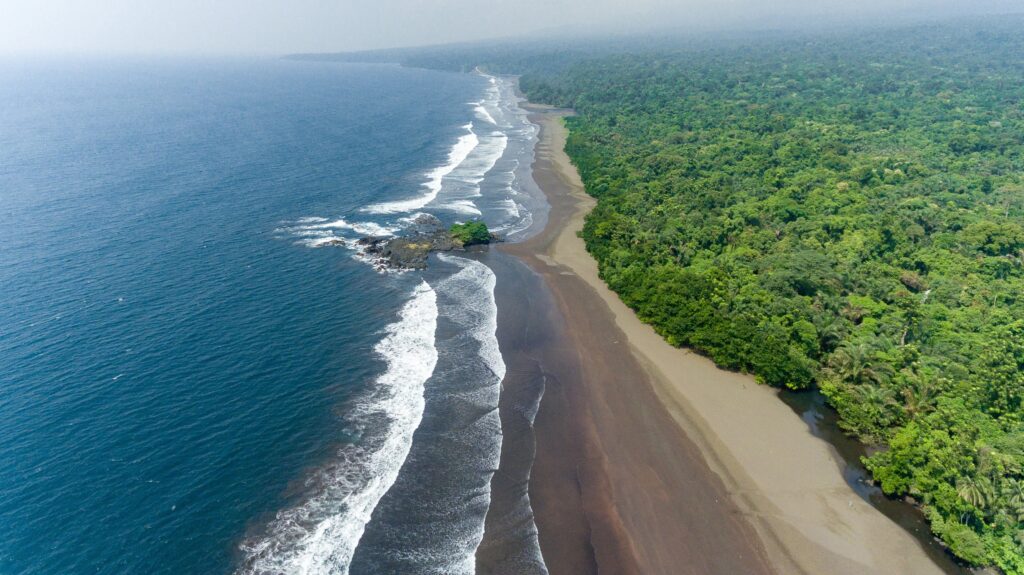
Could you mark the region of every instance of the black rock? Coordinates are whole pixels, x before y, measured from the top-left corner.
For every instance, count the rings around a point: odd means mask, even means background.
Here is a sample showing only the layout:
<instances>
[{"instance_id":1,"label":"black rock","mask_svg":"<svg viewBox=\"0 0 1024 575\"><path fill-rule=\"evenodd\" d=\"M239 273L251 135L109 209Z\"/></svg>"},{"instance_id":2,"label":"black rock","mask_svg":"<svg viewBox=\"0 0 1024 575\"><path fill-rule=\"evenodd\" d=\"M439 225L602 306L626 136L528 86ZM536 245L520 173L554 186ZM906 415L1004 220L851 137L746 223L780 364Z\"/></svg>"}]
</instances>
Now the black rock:
<instances>
[{"instance_id":1,"label":"black rock","mask_svg":"<svg viewBox=\"0 0 1024 575\"><path fill-rule=\"evenodd\" d=\"M375 266L393 269L426 269L429 254L433 252L442 252L466 249L459 240L453 237L451 233L442 228L429 232L420 232L400 237L363 237L356 241L365 255L375 259ZM500 240L496 235L492 234L492 242ZM438 220L425 214L417 218L424 216ZM423 222L427 225L432 225L432 222Z\"/></svg>"},{"instance_id":2,"label":"black rock","mask_svg":"<svg viewBox=\"0 0 1024 575\"><path fill-rule=\"evenodd\" d=\"M444 226L440 219L430 214L422 213L412 219L411 231L420 234L433 234L444 230Z\"/></svg>"}]
</instances>

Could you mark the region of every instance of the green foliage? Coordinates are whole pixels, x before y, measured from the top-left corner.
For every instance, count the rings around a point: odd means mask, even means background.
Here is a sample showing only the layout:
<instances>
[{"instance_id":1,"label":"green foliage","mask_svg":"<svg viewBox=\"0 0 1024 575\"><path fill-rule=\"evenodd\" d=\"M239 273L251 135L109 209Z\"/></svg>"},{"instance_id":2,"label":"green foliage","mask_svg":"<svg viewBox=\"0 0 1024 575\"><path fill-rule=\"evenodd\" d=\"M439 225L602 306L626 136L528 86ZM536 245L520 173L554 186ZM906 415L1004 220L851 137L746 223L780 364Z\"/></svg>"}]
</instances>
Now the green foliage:
<instances>
[{"instance_id":1,"label":"green foliage","mask_svg":"<svg viewBox=\"0 0 1024 575\"><path fill-rule=\"evenodd\" d=\"M949 546L953 553L971 563L978 564L985 563L988 557L983 540L976 532L964 524L953 522L946 522L942 523L936 522L932 525L936 532Z\"/></svg>"},{"instance_id":2,"label":"green foliage","mask_svg":"<svg viewBox=\"0 0 1024 575\"><path fill-rule=\"evenodd\" d=\"M477 220L473 220L463 223L457 223L452 225L449 231L453 238L457 240L465 246L477 244L485 244L491 242L491 235L485 223Z\"/></svg>"}]
</instances>

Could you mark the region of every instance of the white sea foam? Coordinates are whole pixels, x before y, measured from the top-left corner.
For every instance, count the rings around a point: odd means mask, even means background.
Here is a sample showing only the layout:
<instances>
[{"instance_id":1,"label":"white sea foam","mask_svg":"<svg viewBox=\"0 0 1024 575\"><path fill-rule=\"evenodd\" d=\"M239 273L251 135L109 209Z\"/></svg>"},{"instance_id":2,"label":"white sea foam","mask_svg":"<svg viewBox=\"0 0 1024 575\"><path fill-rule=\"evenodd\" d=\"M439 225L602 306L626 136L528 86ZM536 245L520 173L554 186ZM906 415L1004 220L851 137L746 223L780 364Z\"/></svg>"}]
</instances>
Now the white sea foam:
<instances>
[{"instance_id":1,"label":"white sea foam","mask_svg":"<svg viewBox=\"0 0 1024 575\"><path fill-rule=\"evenodd\" d=\"M393 235L399 228L396 226L390 226L382 225L376 222L350 222L343 219L339 219L334 221L320 224L316 224L308 227L315 229L319 228L338 229L346 229L351 230L361 235L369 235L380 236Z\"/></svg>"},{"instance_id":2,"label":"white sea foam","mask_svg":"<svg viewBox=\"0 0 1024 575\"><path fill-rule=\"evenodd\" d=\"M458 265L461 269L457 273L438 284L438 291L460 304L451 311L449 319L478 344L478 355L490 376L477 391L462 395L464 400L472 396L473 404L491 409L474 424L493 431L486 435L492 442L488 445L476 445L484 459L478 463L479 469L494 470L499 466L502 440L500 419L497 408L500 396L501 384L506 372L506 366L501 355L497 338L497 308L494 292L496 284L495 274L485 265L474 260L439 253L438 258L445 263ZM463 551L463 557L454 557L451 565L446 566L445 572L470 575L475 572L475 555L484 534L484 518L481 514L477 528L463 535L465 539L455 546ZM481 487L486 501L486 507L490 506L490 479L489 475Z\"/></svg>"},{"instance_id":3,"label":"white sea foam","mask_svg":"<svg viewBox=\"0 0 1024 575\"><path fill-rule=\"evenodd\" d=\"M476 197L480 197L480 184L504 154L508 143L508 138L502 131L494 131L484 137L477 148L472 154L452 176L470 185L469 191L464 190L463 193Z\"/></svg>"},{"instance_id":4,"label":"white sea foam","mask_svg":"<svg viewBox=\"0 0 1024 575\"><path fill-rule=\"evenodd\" d=\"M361 443L341 448L338 461L323 468L305 482L315 490L303 504L279 512L267 527L265 534L245 541L240 547L245 557L239 574L324 575L346 575L354 552L375 507L394 482L410 450L414 431L419 425L424 411L424 384L434 371L438 358L435 340L438 312L436 292L424 281L414 291L411 299L401 308L399 320L386 328L384 337L376 344L375 350L387 363L386 371L378 377L372 391L355 406L351 423L365 429Z\"/></svg>"},{"instance_id":5,"label":"white sea foam","mask_svg":"<svg viewBox=\"0 0 1024 575\"><path fill-rule=\"evenodd\" d=\"M504 212L506 216L502 223L494 227L492 231L502 233L507 237L521 232L529 228L533 223L533 215L522 205L517 202L511 196L499 201L498 205Z\"/></svg>"},{"instance_id":6,"label":"white sea foam","mask_svg":"<svg viewBox=\"0 0 1024 575\"><path fill-rule=\"evenodd\" d=\"M345 239L329 234L321 236L309 237L297 241L296 244L308 247L315 248L340 245L341 246L345 246L349 244Z\"/></svg>"},{"instance_id":7,"label":"white sea foam","mask_svg":"<svg viewBox=\"0 0 1024 575\"><path fill-rule=\"evenodd\" d=\"M409 199L375 204L362 210L371 213L393 213L408 212L420 209L432 202L441 190L443 179L461 164L479 144L479 139L472 129L472 124L468 124L463 127L468 133L459 138L450 151L446 163L432 170L427 174L428 178L423 185L427 189L426 193L418 197Z\"/></svg>"},{"instance_id":8,"label":"white sea foam","mask_svg":"<svg viewBox=\"0 0 1024 575\"><path fill-rule=\"evenodd\" d=\"M501 86L495 77L485 75L489 81L489 85L485 91L484 97L477 105L475 110L479 118L489 122L494 125L501 126L502 123L496 119L491 111L497 112L503 116L505 111L503 104L501 90Z\"/></svg>"},{"instance_id":9,"label":"white sea foam","mask_svg":"<svg viewBox=\"0 0 1024 575\"><path fill-rule=\"evenodd\" d=\"M385 225L374 222L350 222L344 219L330 220L324 217L312 216L298 219L293 223L274 229L275 234L285 238L291 237L296 238L295 244L313 248L332 246L355 247L353 235L381 237L392 236L399 230L401 226ZM338 235L344 232L351 232L348 236Z\"/></svg>"},{"instance_id":10,"label":"white sea foam","mask_svg":"<svg viewBox=\"0 0 1024 575\"><path fill-rule=\"evenodd\" d=\"M481 215L480 211L470 198L477 198L481 196L481 184L503 155L507 147L508 137L500 131L496 131L482 137L478 146L450 177L451 186L445 188L444 194L439 199L444 202L439 207L464 214Z\"/></svg>"},{"instance_id":11,"label":"white sea foam","mask_svg":"<svg viewBox=\"0 0 1024 575\"><path fill-rule=\"evenodd\" d=\"M508 144L508 137L504 132L496 131L491 134L491 140L486 150L487 154L482 161L478 172L480 180L489 172L493 169L497 162L504 154Z\"/></svg>"},{"instance_id":12,"label":"white sea foam","mask_svg":"<svg viewBox=\"0 0 1024 575\"><path fill-rule=\"evenodd\" d=\"M444 282L444 287L460 283L464 285L464 294L468 300L475 300L474 304L463 309L480 315L471 336L481 344L480 355L495 377L499 385L505 375L506 367L500 352L496 335L497 325L497 307L494 292L496 285L496 276L487 266L474 260L439 253L438 258L447 263L455 263L463 267L458 273ZM494 393L496 400L498 392L495 388Z\"/></svg>"},{"instance_id":13,"label":"white sea foam","mask_svg":"<svg viewBox=\"0 0 1024 575\"><path fill-rule=\"evenodd\" d=\"M521 218L521 207L515 200L510 197L503 199L500 203L501 207L503 208L510 217L517 218Z\"/></svg>"},{"instance_id":14,"label":"white sea foam","mask_svg":"<svg viewBox=\"0 0 1024 575\"><path fill-rule=\"evenodd\" d=\"M474 110L478 118L491 124L497 125L497 122L487 109L484 106L484 101L482 101L473 105L475 106Z\"/></svg>"},{"instance_id":15,"label":"white sea foam","mask_svg":"<svg viewBox=\"0 0 1024 575\"><path fill-rule=\"evenodd\" d=\"M291 228L297 233L319 230L329 229L350 230L362 235L375 236L392 236L400 228L393 226L385 226L375 222L349 222L344 219L338 219L333 221L320 221L322 222Z\"/></svg>"},{"instance_id":16,"label":"white sea foam","mask_svg":"<svg viewBox=\"0 0 1024 575\"><path fill-rule=\"evenodd\" d=\"M313 229L289 227L275 228L275 233L292 237L309 238L325 237L332 235L332 231L325 229Z\"/></svg>"},{"instance_id":17,"label":"white sea foam","mask_svg":"<svg viewBox=\"0 0 1024 575\"><path fill-rule=\"evenodd\" d=\"M442 207L450 211L465 215L476 216L481 216L483 212L470 200L465 199L461 200L455 200L447 203Z\"/></svg>"},{"instance_id":18,"label":"white sea foam","mask_svg":"<svg viewBox=\"0 0 1024 575\"><path fill-rule=\"evenodd\" d=\"M505 232L506 236L511 236L527 230L532 226L534 221L532 213L526 211L526 213L517 224L510 226Z\"/></svg>"}]
</instances>

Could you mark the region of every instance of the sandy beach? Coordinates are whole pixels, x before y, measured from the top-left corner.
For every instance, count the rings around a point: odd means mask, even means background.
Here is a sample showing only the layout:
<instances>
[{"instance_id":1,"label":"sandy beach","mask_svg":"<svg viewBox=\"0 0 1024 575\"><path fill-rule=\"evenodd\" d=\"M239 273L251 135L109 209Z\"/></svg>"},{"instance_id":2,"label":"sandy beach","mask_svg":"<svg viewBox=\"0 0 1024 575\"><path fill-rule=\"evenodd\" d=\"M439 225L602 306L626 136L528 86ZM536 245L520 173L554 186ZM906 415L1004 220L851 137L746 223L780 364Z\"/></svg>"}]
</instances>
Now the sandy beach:
<instances>
[{"instance_id":1,"label":"sandy beach","mask_svg":"<svg viewBox=\"0 0 1024 575\"><path fill-rule=\"evenodd\" d=\"M500 248L528 265L552 294L533 311L522 291L504 297L520 312L513 332L537 334L548 328L540 344L518 348L510 359L510 371L531 382L543 381L544 393L534 426L536 454L529 486L542 551L551 573L675 573L936 574L956 572L952 562L940 566L914 537L857 495L842 476L843 462L827 442L812 435L806 424L767 387L758 385L748 376L721 370L709 360L686 349L672 347L632 313L599 279L596 266L577 234L595 201L585 194L578 175L563 150L566 133L559 110L531 109L541 131L533 174L552 206L546 229L528 241Z\"/></svg>"}]
</instances>

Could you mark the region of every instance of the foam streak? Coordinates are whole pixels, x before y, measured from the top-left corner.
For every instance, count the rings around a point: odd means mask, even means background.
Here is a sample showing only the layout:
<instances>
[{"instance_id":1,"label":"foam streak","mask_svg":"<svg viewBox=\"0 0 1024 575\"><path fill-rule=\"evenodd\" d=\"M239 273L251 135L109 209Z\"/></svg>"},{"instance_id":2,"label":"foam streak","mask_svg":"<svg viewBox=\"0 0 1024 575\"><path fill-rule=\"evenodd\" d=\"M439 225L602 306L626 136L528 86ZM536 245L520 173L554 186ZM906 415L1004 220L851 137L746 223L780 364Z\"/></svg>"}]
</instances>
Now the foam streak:
<instances>
[{"instance_id":1,"label":"foam streak","mask_svg":"<svg viewBox=\"0 0 1024 575\"><path fill-rule=\"evenodd\" d=\"M239 575L346 575L356 547L377 504L394 483L411 447L413 434L422 419L424 407L424 385L433 373L439 356L434 342L438 313L436 292L424 281L414 291L412 297L401 309L399 320L386 328L385 335L374 348L387 365L370 393L356 405L351 422L369 431L381 429L359 443L341 448L337 461L320 470L305 483L315 486L315 491L304 503L278 513L263 535L246 540L241 547L245 557Z\"/></svg>"},{"instance_id":2,"label":"foam streak","mask_svg":"<svg viewBox=\"0 0 1024 575\"><path fill-rule=\"evenodd\" d=\"M363 210L370 213L390 213L409 212L421 209L433 201L441 190L443 179L460 165L479 144L479 140L472 128L472 124L468 124L464 126L468 133L460 137L450 151L446 163L429 172L427 181L423 184L427 189L426 193L418 197L405 200L381 203L369 206Z\"/></svg>"}]
</instances>

